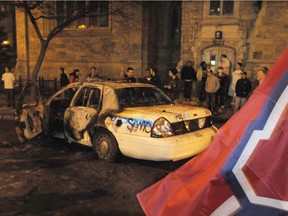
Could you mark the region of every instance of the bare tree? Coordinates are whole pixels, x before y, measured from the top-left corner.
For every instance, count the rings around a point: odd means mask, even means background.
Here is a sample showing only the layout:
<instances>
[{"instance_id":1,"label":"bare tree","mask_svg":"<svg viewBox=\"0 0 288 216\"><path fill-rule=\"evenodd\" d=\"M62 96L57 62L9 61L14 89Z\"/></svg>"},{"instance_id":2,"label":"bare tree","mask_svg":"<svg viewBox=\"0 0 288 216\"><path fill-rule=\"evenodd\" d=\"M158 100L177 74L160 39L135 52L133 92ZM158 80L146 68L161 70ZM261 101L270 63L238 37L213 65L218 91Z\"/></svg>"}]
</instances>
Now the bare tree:
<instances>
[{"instance_id":1,"label":"bare tree","mask_svg":"<svg viewBox=\"0 0 288 216\"><path fill-rule=\"evenodd\" d=\"M109 9L105 12L99 13L95 13L95 1L16 1L14 2L7 2L12 6L24 11L27 15L40 41L41 45L39 55L32 73L32 81L36 81L47 50L52 39L74 22L84 17L93 17L95 18L103 16L111 15L116 16L120 19L117 20L125 20L126 22L133 21L136 16L132 13L125 13L125 7L127 7L127 1L125 4L121 4L120 2L113 4L113 8L109 2ZM49 20L54 20L55 26L44 36L41 32L38 24L40 19ZM59 8L60 4L64 4L69 2L69 8L63 13L59 13ZM137 4L137 2L130 2L130 4ZM66 4L66 8L68 7Z\"/></svg>"}]
</instances>

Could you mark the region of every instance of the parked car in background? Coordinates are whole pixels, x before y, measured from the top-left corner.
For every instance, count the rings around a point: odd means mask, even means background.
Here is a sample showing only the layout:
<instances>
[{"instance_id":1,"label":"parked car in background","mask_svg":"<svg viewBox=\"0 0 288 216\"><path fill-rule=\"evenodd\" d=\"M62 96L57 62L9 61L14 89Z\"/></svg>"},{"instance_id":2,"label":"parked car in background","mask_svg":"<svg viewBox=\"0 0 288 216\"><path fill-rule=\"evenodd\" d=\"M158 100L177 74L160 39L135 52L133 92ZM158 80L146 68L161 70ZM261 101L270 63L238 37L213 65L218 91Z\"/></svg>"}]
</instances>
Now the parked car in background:
<instances>
[{"instance_id":1,"label":"parked car in background","mask_svg":"<svg viewBox=\"0 0 288 216\"><path fill-rule=\"evenodd\" d=\"M212 124L210 111L206 109L192 106L175 104L165 93L153 85L138 83L97 82L72 83L60 90L43 103L36 83L27 83L20 96L16 119L16 131L19 139L23 142L37 136L43 132L58 138L66 139L71 143L75 142L84 145L92 147L100 158L113 163L121 151L124 156L140 159L159 161L173 160L174 161L190 157L206 149L209 145L217 130Z\"/></svg>"}]
</instances>

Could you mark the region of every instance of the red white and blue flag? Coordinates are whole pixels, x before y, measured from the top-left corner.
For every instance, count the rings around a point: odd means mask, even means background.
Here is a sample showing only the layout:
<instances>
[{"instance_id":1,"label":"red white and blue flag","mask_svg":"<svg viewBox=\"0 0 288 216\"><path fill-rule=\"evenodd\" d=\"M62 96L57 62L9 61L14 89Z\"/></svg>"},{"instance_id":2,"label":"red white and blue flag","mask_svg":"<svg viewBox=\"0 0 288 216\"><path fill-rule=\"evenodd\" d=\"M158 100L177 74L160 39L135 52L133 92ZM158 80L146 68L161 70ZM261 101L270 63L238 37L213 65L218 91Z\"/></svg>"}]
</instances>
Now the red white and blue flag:
<instances>
[{"instance_id":1,"label":"red white and blue flag","mask_svg":"<svg viewBox=\"0 0 288 216\"><path fill-rule=\"evenodd\" d=\"M288 47L284 52L268 74L262 84L255 89L253 94L242 109L235 114L218 132L209 148L160 181L139 193L137 197L145 214L150 216L171 215L191 216L216 215L222 216L229 215L288 215L288 97Z\"/></svg>"}]
</instances>

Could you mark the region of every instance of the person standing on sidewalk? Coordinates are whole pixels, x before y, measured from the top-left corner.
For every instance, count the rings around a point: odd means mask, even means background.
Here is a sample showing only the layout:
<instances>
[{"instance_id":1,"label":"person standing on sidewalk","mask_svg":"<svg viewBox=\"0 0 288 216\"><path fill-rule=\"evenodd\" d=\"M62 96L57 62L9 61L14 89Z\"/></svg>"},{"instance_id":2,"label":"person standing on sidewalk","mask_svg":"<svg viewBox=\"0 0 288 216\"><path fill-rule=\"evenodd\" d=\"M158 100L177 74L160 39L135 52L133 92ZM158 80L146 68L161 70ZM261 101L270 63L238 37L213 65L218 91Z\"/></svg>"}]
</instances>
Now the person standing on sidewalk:
<instances>
[{"instance_id":1,"label":"person standing on sidewalk","mask_svg":"<svg viewBox=\"0 0 288 216\"><path fill-rule=\"evenodd\" d=\"M209 71L207 71L207 79L205 85L206 96L207 100L208 108L215 116L217 114L216 109L216 94L219 88L220 88L220 84L219 79L215 76L213 74L211 70Z\"/></svg>"},{"instance_id":2,"label":"person standing on sidewalk","mask_svg":"<svg viewBox=\"0 0 288 216\"><path fill-rule=\"evenodd\" d=\"M234 113L236 113L239 109L243 107L247 100L247 98L249 95L252 89L252 87L251 83L249 79L247 79L247 74L244 70L241 74L241 79L238 80L236 84L236 91L235 89L236 95L235 102Z\"/></svg>"},{"instance_id":3,"label":"person standing on sidewalk","mask_svg":"<svg viewBox=\"0 0 288 216\"><path fill-rule=\"evenodd\" d=\"M205 85L207 77L207 63L204 61L203 60L200 64L200 68L197 71L196 75L198 82L198 99L200 102L204 102L206 99Z\"/></svg>"},{"instance_id":4,"label":"person standing on sidewalk","mask_svg":"<svg viewBox=\"0 0 288 216\"><path fill-rule=\"evenodd\" d=\"M191 93L193 89L193 96L195 96L196 87L197 81L196 77L196 73L193 67L193 64L191 60L188 60L186 64L182 69L181 74L181 79L183 80L184 84L184 100L190 101L191 99Z\"/></svg>"},{"instance_id":5,"label":"person standing on sidewalk","mask_svg":"<svg viewBox=\"0 0 288 216\"><path fill-rule=\"evenodd\" d=\"M235 90L237 81L240 79L241 79L242 65L242 63L241 62L237 62L236 66L236 70L231 74L231 82L229 88L228 95L232 97L232 100L231 105L235 105L236 94Z\"/></svg>"},{"instance_id":6,"label":"person standing on sidewalk","mask_svg":"<svg viewBox=\"0 0 288 216\"><path fill-rule=\"evenodd\" d=\"M219 79L220 87L217 92L216 95L216 104L217 108L224 109L224 107L226 96L226 92L228 81L228 77L224 72L223 66L222 68L221 66L217 68L216 78L217 77Z\"/></svg>"},{"instance_id":7,"label":"person standing on sidewalk","mask_svg":"<svg viewBox=\"0 0 288 216\"><path fill-rule=\"evenodd\" d=\"M167 82L164 86L164 89L169 97L174 101L179 98L179 95L181 91L181 81L177 76L178 71L177 70L176 68L171 68L168 72L168 74L169 78Z\"/></svg>"},{"instance_id":8,"label":"person standing on sidewalk","mask_svg":"<svg viewBox=\"0 0 288 216\"><path fill-rule=\"evenodd\" d=\"M61 67L60 70L61 71L60 78L60 83L61 87L64 87L68 85L69 84L69 80L67 74L65 72L63 67Z\"/></svg>"},{"instance_id":9,"label":"person standing on sidewalk","mask_svg":"<svg viewBox=\"0 0 288 216\"><path fill-rule=\"evenodd\" d=\"M4 83L4 88L7 99L7 106L10 107L14 107L14 102L15 104L14 97L14 90L15 78L13 73L11 72L9 67L7 65L5 68L5 72L2 76L2 80Z\"/></svg>"}]
</instances>

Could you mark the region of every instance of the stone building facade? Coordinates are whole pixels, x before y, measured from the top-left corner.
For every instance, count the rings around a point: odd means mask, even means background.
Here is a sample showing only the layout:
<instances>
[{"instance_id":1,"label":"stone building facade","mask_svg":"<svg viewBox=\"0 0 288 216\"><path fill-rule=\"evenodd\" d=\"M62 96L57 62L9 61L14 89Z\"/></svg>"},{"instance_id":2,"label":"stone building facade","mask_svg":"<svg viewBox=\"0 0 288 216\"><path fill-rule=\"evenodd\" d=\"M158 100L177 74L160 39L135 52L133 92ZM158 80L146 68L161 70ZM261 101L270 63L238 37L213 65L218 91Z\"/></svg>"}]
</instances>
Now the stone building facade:
<instances>
[{"instance_id":1,"label":"stone building facade","mask_svg":"<svg viewBox=\"0 0 288 216\"><path fill-rule=\"evenodd\" d=\"M110 77L115 77L120 74L121 70L125 70L126 66L131 66L138 70L142 67L142 63L141 59L142 55L142 9L141 4L137 4L138 7L130 8L138 16L133 22L133 26L119 20L112 20L116 17L109 16L109 22L108 26L103 27L85 28L81 28L74 23L65 29L51 41L41 68L39 75L48 78L59 77L59 68L64 67L67 73L72 72L75 68L79 68L84 78L88 73L90 67L95 66L100 74ZM38 57L40 49L40 43L34 30L26 15L22 12L16 12L17 40L18 55L16 71L21 75L31 77L31 73ZM55 25L55 21L45 21L38 23L43 35L50 31Z\"/></svg>"},{"instance_id":2,"label":"stone building facade","mask_svg":"<svg viewBox=\"0 0 288 216\"><path fill-rule=\"evenodd\" d=\"M233 13L229 14L221 14L221 10L223 10L223 1L220 1L220 14L214 15L209 14L211 9L209 1L201 2L197 1L191 2L182 2L182 31L181 54L181 60L193 59L197 65L203 60L213 63L217 66L219 62L221 54L225 54L232 61L232 68L238 61L241 62L252 79L256 70L261 66L271 67L279 55L288 44L288 29L287 22L288 2L265 1L261 2L249 1L234 1ZM216 37L216 31L222 34L218 40Z\"/></svg>"},{"instance_id":3,"label":"stone building facade","mask_svg":"<svg viewBox=\"0 0 288 216\"><path fill-rule=\"evenodd\" d=\"M133 24L126 22L119 22L113 15L109 16L109 27L99 28L84 28L71 27L66 29L53 39L49 47L39 75L48 78L59 77L59 67L64 67L68 73L75 68L79 68L83 76L86 76L91 65L96 67L99 74L116 79L130 66L135 69L135 74L138 78L142 77L146 68L152 66L156 66L162 79L164 79L170 67L180 66L188 60L193 60L196 68L202 60L212 63L216 68L223 53L232 61L232 69L237 61L241 61L252 78L255 71L260 65L270 67L287 45L288 29L288 2L284 1L227 1L220 0L218 1L186 1L180 2L167 1L151 2L147 1L141 2L132 8L126 7L127 13L134 13L138 15ZM16 16L17 48L17 58L16 73L25 77L29 77L38 57L40 43L32 27L24 13L18 12ZM43 33L53 27L53 22L44 22L39 24ZM114 2L110 4L125 4L125 2Z\"/></svg>"}]
</instances>

